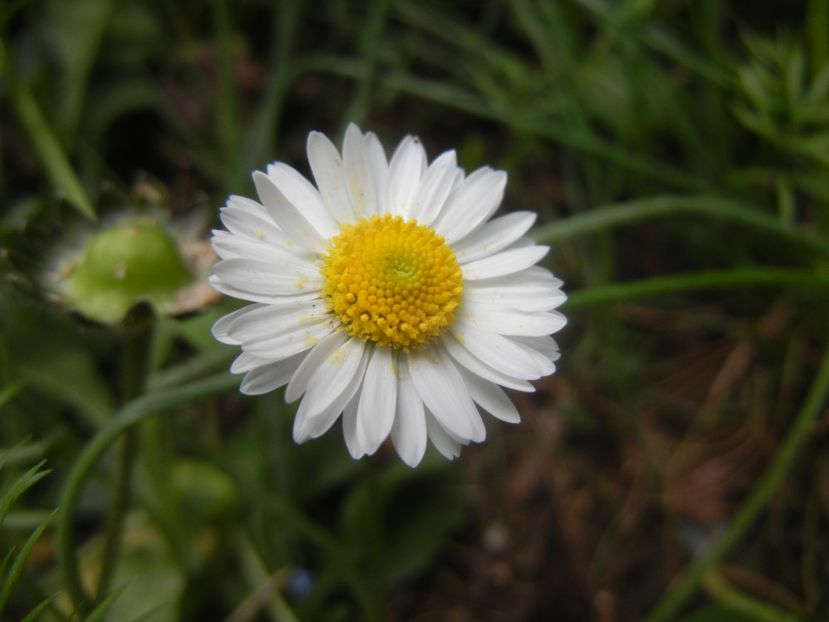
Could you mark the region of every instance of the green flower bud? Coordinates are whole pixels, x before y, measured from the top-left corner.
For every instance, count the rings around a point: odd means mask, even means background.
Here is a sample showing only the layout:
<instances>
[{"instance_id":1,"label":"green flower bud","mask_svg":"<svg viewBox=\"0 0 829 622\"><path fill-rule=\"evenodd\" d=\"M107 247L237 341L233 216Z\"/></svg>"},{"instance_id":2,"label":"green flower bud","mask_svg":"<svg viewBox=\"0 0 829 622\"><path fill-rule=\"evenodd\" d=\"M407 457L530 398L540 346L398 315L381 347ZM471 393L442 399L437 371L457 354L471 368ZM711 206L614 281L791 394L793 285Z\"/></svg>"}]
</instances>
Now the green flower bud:
<instances>
[{"instance_id":1,"label":"green flower bud","mask_svg":"<svg viewBox=\"0 0 829 622\"><path fill-rule=\"evenodd\" d=\"M148 302L161 312L167 312L174 306L179 289L188 284L191 278L174 241L162 226L151 219L133 221L106 229L88 239L79 262L67 280L67 292L70 304L86 316L105 323L120 322L132 307L141 302Z\"/></svg>"}]
</instances>

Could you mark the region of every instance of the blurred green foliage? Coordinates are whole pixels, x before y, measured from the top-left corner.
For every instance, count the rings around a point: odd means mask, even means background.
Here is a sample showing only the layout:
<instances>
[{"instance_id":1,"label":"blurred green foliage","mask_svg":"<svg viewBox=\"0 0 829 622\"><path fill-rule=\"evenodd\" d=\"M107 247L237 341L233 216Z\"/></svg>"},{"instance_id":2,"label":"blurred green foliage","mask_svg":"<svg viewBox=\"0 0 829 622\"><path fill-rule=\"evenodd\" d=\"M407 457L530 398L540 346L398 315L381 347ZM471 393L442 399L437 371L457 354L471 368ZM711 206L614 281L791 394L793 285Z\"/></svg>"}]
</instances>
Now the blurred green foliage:
<instances>
[{"instance_id":1,"label":"blurred green foliage","mask_svg":"<svg viewBox=\"0 0 829 622\"><path fill-rule=\"evenodd\" d=\"M160 2L135 0L12 0L0 6L0 367L0 617L11 620L327 620L446 619L452 606L470 619L514 620L573 619L725 620L824 619L829 614L827 529L829 472L818 457L826 442L827 373L814 371L827 339L829 221L829 9L823 0L746 4L700 1L514 0L456 3L386 0ZM76 243L120 218L163 214L172 221L215 212L228 193L252 195L249 172L277 158L304 168L304 136L314 127L335 136L352 120L377 131L389 147L406 132L421 135L431 155L455 147L466 169L492 163L511 174L507 204L540 213L539 239L557 244L549 264L572 292L561 377L542 386L522 432L493 426L490 443L449 465L433 454L414 472L385 452L355 464L335 432L297 448L290 435L292 409L280 394L242 399L225 371L232 355L208 334L211 323L235 306L229 300L183 317L153 317L142 352L125 326L106 327L68 312L45 286ZM764 434L751 453L762 464L738 490L722 484L729 511L707 524L679 501L672 453L652 439L670 436L685 448L728 426ZM578 483L579 532L554 555L520 548L540 531L566 525L568 501L528 495L540 517L553 505L566 509L522 532L526 510L489 501L510 498L530 474L552 479L561 473ZM696 380L722 359L710 353L722 344L754 358L737 382L722 374L700 391ZM513 546L527 555L504 561L480 543L499 520L513 526ZM488 564L499 578L506 563L511 579L472 589ZM464 590L448 580L459 558L470 559ZM554 424L568 431L552 451L538 439ZM749 572L719 576L726 557ZM643 466L633 484L627 478L631 462ZM590 551L589 563L577 566L578 550ZM616 613L601 615L609 593ZM632 520L630 504L648 499ZM779 563L787 545L797 550Z\"/></svg>"}]
</instances>

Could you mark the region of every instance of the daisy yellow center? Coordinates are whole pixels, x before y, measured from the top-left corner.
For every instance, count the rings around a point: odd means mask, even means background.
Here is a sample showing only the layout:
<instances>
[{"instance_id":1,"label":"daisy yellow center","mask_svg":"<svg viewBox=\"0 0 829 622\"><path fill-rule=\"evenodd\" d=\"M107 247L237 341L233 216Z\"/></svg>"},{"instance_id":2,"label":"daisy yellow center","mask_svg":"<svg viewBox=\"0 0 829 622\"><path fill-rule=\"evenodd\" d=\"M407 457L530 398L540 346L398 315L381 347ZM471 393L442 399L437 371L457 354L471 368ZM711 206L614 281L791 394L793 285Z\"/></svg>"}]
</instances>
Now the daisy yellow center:
<instances>
[{"instance_id":1,"label":"daisy yellow center","mask_svg":"<svg viewBox=\"0 0 829 622\"><path fill-rule=\"evenodd\" d=\"M351 335L374 342L379 346L409 351L438 337L451 323L461 299L463 283L460 267L454 253L441 236L432 230L413 221L405 221L399 216L384 215L372 217L344 227L331 242L330 250L323 262L324 294L332 311Z\"/></svg>"}]
</instances>

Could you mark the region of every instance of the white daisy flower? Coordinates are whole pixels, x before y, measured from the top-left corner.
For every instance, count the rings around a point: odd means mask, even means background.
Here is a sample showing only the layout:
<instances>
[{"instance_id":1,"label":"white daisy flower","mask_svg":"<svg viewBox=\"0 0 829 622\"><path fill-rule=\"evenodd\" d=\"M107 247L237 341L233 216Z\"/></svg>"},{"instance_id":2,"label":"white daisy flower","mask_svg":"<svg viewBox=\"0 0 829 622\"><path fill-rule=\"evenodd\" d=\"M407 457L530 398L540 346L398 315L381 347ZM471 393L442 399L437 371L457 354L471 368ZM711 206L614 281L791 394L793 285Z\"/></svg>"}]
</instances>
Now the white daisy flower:
<instances>
[{"instance_id":1,"label":"white daisy flower","mask_svg":"<svg viewBox=\"0 0 829 622\"><path fill-rule=\"evenodd\" d=\"M253 396L285 386L286 401L300 400L292 432L297 443L323 435L342 415L344 438L353 458L374 453L389 435L401 458L412 467L422 461L428 438L447 459L459 456L461 445L484 440L486 432L479 408L506 422L517 423L520 415L501 387L533 392L530 382L553 373L560 352L551 336L567 322L555 309L566 300L559 280L537 264L549 250L524 236L536 219L532 212L515 212L490 220L502 199L508 175L484 166L467 176L456 163L455 151L447 151L429 164L419 139L407 135L388 161L377 137L350 124L346 132L341 155L325 135L311 131L306 148L316 187L292 167L279 161L252 175L261 203L232 195L220 215L227 230L214 230L212 244L220 257L210 281L222 293L254 303L219 319L212 332L219 341L242 347L230 371L245 374L240 391Z\"/></svg>"}]
</instances>

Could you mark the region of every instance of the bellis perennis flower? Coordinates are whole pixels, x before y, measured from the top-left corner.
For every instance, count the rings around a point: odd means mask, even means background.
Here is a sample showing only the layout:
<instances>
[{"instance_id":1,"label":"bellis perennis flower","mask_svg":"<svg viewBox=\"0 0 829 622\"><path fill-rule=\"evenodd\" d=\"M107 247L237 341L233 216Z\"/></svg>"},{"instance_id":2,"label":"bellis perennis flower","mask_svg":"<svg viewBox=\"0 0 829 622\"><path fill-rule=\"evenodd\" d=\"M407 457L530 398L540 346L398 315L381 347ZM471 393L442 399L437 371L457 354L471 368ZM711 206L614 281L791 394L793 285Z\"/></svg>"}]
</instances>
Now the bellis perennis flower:
<instances>
[{"instance_id":1,"label":"bellis perennis flower","mask_svg":"<svg viewBox=\"0 0 829 622\"><path fill-rule=\"evenodd\" d=\"M389 435L402 459L412 467L421 461L429 439L446 458L456 458L462 445L483 440L486 434L479 408L504 421L518 423L519 414L501 387L533 392L530 381L553 373L559 353L551 334L565 326L565 318L554 309L565 301L560 282L547 270L535 265L549 250L524 237L536 218L531 212L514 212L489 221L502 200L507 174L484 167L466 176L450 150L429 164L419 139L407 135L388 160L376 136L349 125L341 154L321 132L309 133L307 152L316 187L292 167L278 161L253 177L261 203L232 195L220 215L227 230L214 231L212 243L220 258L210 282L222 293L254 303L219 319L212 331L219 341L242 347L230 371L245 374L240 391L258 395L285 385L288 402L301 399L292 430L297 443L322 435L342 416L345 443L354 458L373 453Z\"/></svg>"}]
</instances>

